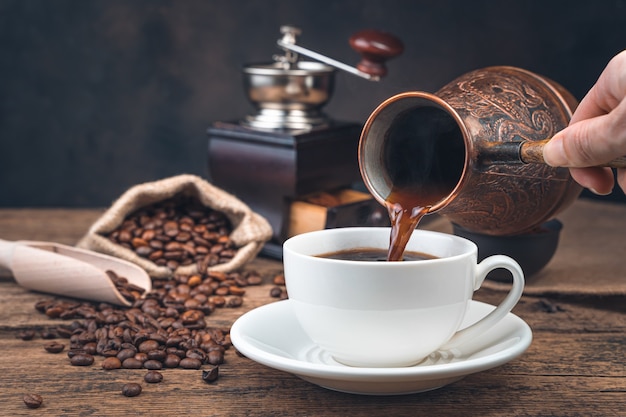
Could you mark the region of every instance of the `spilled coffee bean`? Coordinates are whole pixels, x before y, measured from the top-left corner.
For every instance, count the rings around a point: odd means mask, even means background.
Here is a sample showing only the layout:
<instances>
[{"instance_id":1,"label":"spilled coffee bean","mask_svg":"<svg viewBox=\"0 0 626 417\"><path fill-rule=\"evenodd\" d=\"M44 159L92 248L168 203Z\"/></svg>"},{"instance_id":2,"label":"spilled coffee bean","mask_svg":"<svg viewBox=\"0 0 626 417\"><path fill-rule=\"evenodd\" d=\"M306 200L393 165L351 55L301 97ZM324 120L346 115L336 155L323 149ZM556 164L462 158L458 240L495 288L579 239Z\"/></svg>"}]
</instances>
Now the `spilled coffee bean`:
<instances>
[{"instance_id":1,"label":"spilled coffee bean","mask_svg":"<svg viewBox=\"0 0 626 417\"><path fill-rule=\"evenodd\" d=\"M285 287L285 279L283 274L278 274L274 276L273 281L274 286L270 290L270 297L275 298L282 300L288 299L288 295L287 291Z\"/></svg>"},{"instance_id":2,"label":"spilled coffee bean","mask_svg":"<svg viewBox=\"0 0 626 417\"><path fill-rule=\"evenodd\" d=\"M161 361L148 359L143 363L143 367L146 369L151 370L160 370L164 367Z\"/></svg>"},{"instance_id":3,"label":"spilled coffee bean","mask_svg":"<svg viewBox=\"0 0 626 417\"><path fill-rule=\"evenodd\" d=\"M86 353L81 353L83 352L73 355L70 359L70 364L73 366L89 366L93 364L95 359L93 355Z\"/></svg>"},{"instance_id":4,"label":"spilled coffee bean","mask_svg":"<svg viewBox=\"0 0 626 417\"><path fill-rule=\"evenodd\" d=\"M282 274L276 274L273 279L273 283L278 286L283 286L286 284L284 275Z\"/></svg>"},{"instance_id":5,"label":"spilled coffee bean","mask_svg":"<svg viewBox=\"0 0 626 417\"><path fill-rule=\"evenodd\" d=\"M143 367L143 363L140 359L133 357L132 358L128 358L123 361L122 364L122 368L127 369L140 369Z\"/></svg>"},{"instance_id":6,"label":"spilled coffee bean","mask_svg":"<svg viewBox=\"0 0 626 417\"><path fill-rule=\"evenodd\" d=\"M20 331L17 335L18 338L25 341L32 340L35 336L35 331L31 330L22 330L24 331Z\"/></svg>"},{"instance_id":7,"label":"spilled coffee bean","mask_svg":"<svg viewBox=\"0 0 626 417\"><path fill-rule=\"evenodd\" d=\"M142 392L142 388L140 384L136 383L126 383L122 388L122 394L127 397L133 397L137 396Z\"/></svg>"},{"instance_id":8,"label":"spilled coffee bean","mask_svg":"<svg viewBox=\"0 0 626 417\"><path fill-rule=\"evenodd\" d=\"M203 370L202 373L202 379L204 382L211 383L216 381L219 377L219 366L214 366L214 367L208 370Z\"/></svg>"},{"instance_id":9,"label":"spilled coffee bean","mask_svg":"<svg viewBox=\"0 0 626 417\"><path fill-rule=\"evenodd\" d=\"M28 408L35 409L39 408L42 404L43 402L43 398L41 395L37 394L29 393L30 394L25 394L23 397L23 401L24 403Z\"/></svg>"},{"instance_id":10,"label":"spilled coffee bean","mask_svg":"<svg viewBox=\"0 0 626 417\"><path fill-rule=\"evenodd\" d=\"M194 358L190 358L186 357L186 358L180 360L179 367L185 369L198 369L202 366L202 362L198 359Z\"/></svg>"},{"instance_id":11,"label":"spilled coffee bean","mask_svg":"<svg viewBox=\"0 0 626 417\"><path fill-rule=\"evenodd\" d=\"M163 378L163 376L160 372L152 370L148 372L147 372L145 376L144 377L144 381L147 383L158 383L162 382Z\"/></svg>"},{"instance_id":12,"label":"spilled coffee bean","mask_svg":"<svg viewBox=\"0 0 626 417\"><path fill-rule=\"evenodd\" d=\"M52 341L45 344L44 343L44 348L47 352L52 353L59 353L63 351L65 347L65 345L57 342L56 341Z\"/></svg>"},{"instance_id":13,"label":"spilled coffee bean","mask_svg":"<svg viewBox=\"0 0 626 417\"><path fill-rule=\"evenodd\" d=\"M116 357L109 357L103 360L101 365L103 369L107 370L120 369L122 366L122 362Z\"/></svg>"}]
</instances>

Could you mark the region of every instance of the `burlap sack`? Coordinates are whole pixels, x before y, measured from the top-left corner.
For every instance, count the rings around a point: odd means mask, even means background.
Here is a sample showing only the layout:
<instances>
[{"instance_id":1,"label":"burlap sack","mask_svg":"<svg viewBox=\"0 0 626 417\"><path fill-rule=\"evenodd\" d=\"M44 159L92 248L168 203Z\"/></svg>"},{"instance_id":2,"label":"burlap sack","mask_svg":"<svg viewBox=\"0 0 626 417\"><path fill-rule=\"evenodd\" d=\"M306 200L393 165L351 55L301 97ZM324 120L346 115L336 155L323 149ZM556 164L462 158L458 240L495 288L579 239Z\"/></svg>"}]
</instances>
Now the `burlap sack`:
<instances>
[{"instance_id":1,"label":"burlap sack","mask_svg":"<svg viewBox=\"0 0 626 417\"><path fill-rule=\"evenodd\" d=\"M209 270L228 272L238 269L256 256L264 244L272 235L272 229L267 221L234 196L193 175L181 175L160 180L141 184L132 187L119 197L107 211L92 225L87 233L80 241L77 246L125 259L142 267L154 278L166 278L174 274L191 275L199 272L197 263L179 267L174 271L164 266L159 266L147 259L139 256L133 251L111 241L106 235L119 227L128 215L139 209L181 194L188 197L194 197L205 206L224 213L229 219L233 228L230 238L238 249L236 255L229 262L211 266Z\"/></svg>"}]
</instances>

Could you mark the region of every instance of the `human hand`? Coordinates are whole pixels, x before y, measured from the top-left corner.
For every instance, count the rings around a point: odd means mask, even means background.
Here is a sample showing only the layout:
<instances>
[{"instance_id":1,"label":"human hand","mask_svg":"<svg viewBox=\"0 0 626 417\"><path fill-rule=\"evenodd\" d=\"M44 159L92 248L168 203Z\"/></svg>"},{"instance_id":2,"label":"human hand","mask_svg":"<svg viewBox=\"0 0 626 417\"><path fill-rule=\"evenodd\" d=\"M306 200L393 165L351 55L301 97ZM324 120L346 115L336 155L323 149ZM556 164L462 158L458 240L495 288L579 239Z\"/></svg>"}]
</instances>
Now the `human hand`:
<instances>
[{"instance_id":1,"label":"human hand","mask_svg":"<svg viewBox=\"0 0 626 417\"><path fill-rule=\"evenodd\" d=\"M597 81L580 103L572 116L569 126L556 134L544 147L543 154L546 163L552 166L570 167L571 176L580 184L597 194L605 195L613 191L614 179L611 169L596 167L613 159L626 155L626 51L622 51L609 62ZM619 169L617 176L618 184L626 193L626 169Z\"/></svg>"}]
</instances>

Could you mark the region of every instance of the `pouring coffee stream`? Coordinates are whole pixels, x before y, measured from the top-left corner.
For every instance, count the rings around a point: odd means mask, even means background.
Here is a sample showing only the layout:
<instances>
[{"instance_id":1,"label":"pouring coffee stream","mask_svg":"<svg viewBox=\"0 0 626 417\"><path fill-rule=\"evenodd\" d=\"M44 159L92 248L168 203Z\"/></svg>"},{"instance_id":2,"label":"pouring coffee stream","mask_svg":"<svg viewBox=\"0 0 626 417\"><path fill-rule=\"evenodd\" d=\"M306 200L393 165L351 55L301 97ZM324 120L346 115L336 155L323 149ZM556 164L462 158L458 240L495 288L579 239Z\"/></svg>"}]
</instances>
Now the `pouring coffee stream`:
<instances>
[{"instance_id":1,"label":"pouring coffee stream","mask_svg":"<svg viewBox=\"0 0 626 417\"><path fill-rule=\"evenodd\" d=\"M387 261L401 261L403 258L404 250L410 239L413 232L421 220L428 212L431 206L444 197L439 193L430 193L414 192L409 188L407 189L398 189L394 190L387 199L386 207L388 211L391 224L391 228L390 243L387 257Z\"/></svg>"}]
</instances>

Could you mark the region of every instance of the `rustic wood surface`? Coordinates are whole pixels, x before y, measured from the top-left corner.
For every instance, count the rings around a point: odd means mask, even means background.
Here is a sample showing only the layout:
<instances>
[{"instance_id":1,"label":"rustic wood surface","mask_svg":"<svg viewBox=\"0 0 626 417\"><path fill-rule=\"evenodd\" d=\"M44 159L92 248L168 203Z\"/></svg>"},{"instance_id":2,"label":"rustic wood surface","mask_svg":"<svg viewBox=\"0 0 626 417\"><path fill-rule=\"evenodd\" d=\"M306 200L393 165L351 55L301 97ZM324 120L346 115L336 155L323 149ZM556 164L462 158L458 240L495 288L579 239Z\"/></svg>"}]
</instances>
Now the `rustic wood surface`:
<instances>
[{"instance_id":1,"label":"rustic wood surface","mask_svg":"<svg viewBox=\"0 0 626 417\"><path fill-rule=\"evenodd\" d=\"M434 391L412 395L381 397L345 394L324 389L289 374L269 368L237 355L233 348L227 351L225 364L220 367L220 378L214 385L203 382L198 371L164 369L164 381L159 384L144 384L142 370L103 371L98 360L92 367L71 367L65 353L54 355L44 351L42 338L25 342L15 336L22 329L41 329L58 323L33 309L35 302L52 296L29 292L19 287L9 278L2 278L0 284L0 416L36 415L57 416L172 416L176 415L219 416L377 416L609 416L626 415L626 305L624 297L602 298L524 297L514 311L532 327L534 340L527 352L519 358L500 367L469 376L458 382ZM0 210L0 238L9 240L30 239L74 244L100 214L100 210L5 210ZM275 301L269 295L273 276L282 271L280 262L259 258L248 267L263 273L265 283L258 287L249 287L243 307L235 309L221 309L206 319L213 324L228 326L243 313L257 306ZM128 398L121 395L121 386L128 382L141 382L145 388L139 397ZM36 410L27 409L22 400L24 393L38 393L45 399L42 407ZM503 295L481 289L474 298L496 304ZM620 273L626 276L626 264Z\"/></svg>"}]
</instances>

